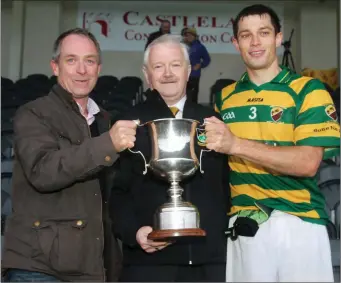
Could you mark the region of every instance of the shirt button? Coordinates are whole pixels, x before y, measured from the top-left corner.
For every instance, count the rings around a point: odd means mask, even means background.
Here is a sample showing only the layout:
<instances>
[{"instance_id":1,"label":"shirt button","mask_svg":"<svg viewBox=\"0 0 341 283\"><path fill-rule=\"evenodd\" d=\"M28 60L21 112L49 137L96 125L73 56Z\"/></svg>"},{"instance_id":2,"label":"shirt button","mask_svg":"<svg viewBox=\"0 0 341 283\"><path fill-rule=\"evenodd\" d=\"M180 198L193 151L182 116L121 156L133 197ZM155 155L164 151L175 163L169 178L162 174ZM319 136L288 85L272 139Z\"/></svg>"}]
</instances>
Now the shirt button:
<instances>
[{"instance_id":1,"label":"shirt button","mask_svg":"<svg viewBox=\"0 0 341 283\"><path fill-rule=\"evenodd\" d=\"M105 161L110 162L111 161L111 157L110 156L106 156L105 159Z\"/></svg>"}]
</instances>

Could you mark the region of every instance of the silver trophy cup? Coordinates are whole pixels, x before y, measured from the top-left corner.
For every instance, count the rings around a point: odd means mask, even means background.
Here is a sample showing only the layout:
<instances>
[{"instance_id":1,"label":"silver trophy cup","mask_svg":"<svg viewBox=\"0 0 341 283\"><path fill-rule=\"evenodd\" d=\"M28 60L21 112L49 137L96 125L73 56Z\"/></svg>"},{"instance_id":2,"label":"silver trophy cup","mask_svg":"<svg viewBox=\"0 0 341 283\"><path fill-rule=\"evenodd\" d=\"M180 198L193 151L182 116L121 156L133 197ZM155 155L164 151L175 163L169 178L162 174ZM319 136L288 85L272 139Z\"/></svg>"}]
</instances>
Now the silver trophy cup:
<instances>
[{"instance_id":1,"label":"silver trophy cup","mask_svg":"<svg viewBox=\"0 0 341 283\"><path fill-rule=\"evenodd\" d=\"M171 184L168 190L169 201L160 206L155 213L153 232L148 235L148 238L154 240L164 240L178 237L189 236L206 236L205 231L200 228L200 219L198 209L191 203L182 199L183 188L179 184L179 182L193 175L199 167L202 174L201 159L203 151L209 151L202 148L199 161L195 153L194 145L196 141L196 137L197 131L201 126L198 121L189 119L184 119L166 118L151 121L139 126L147 126L148 128L152 143L152 155L148 164L143 154L139 151L129 150L133 153L139 154L143 157L145 164L145 169L143 173L146 174L149 167L154 174L166 180ZM198 138L202 143L205 137L202 133Z\"/></svg>"}]
</instances>

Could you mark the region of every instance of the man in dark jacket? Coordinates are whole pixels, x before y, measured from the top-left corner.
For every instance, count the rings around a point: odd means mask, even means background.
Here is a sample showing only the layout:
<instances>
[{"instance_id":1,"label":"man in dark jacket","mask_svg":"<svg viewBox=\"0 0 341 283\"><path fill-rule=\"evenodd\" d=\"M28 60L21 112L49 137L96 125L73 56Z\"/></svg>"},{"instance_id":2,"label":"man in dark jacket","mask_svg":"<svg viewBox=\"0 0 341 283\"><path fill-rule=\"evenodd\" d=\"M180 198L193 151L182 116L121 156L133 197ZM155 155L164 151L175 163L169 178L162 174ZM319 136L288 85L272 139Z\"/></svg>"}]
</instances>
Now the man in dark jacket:
<instances>
[{"instance_id":1,"label":"man in dark jacket","mask_svg":"<svg viewBox=\"0 0 341 283\"><path fill-rule=\"evenodd\" d=\"M119 121L111 128L108 113L98 107L89 95L97 81L101 66L100 47L94 36L86 30L76 28L61 34L55 42L53 58L51 64L54 73L58 78L58 82L52 89L48 95L26 104L18 110L14 122L14 140L15 160L13 174L13 212L6 222L2 267L7 280L17 282L34 281L116 281L119 275L121 255L116 239L112 237L111 226L108 215L108 201L112 180L108 170L115 160L116 152L134 146L135 132L135 124L131 121Z\"/></svg>"},{"instance_id":2,"label":"man in dark jacket","mask_svg":"<svg viewBox=\"0 0 341 283\"><path fill-rule=\"evenodd\" d=\"M198 98L199 88L201 73L201 69L205 68L209 65L211 60L206 48L203 44L199 41L197 32L195 28L186 28L183 32L183 37L184 41L189 47L189 51L190 61L192 69L189 80L187 86L187 96L194 102L198 102Z\"/></svg>"},{"instance_id":3,"label":"man in dark jacket","mask_svg":"<svg viewBox=\"0 0 341 283\"><path fill-rule=\"evenodd\" d=\"M111 197L110 209L116 233L123 243L123 265L121 281L128 281L190 282L209 281L213 282L224 281L225 275L225 258L226 250L224 232L228 221L226 216L228 209L228 173L225 156L211 152L205 152L202 159L203 175L198 170L194 176L183 181L181 185L184 189L183 198L193 203L199 209L201 228L206 231L207 236L196 240L183 242L179 240L173 243L153 241L147 239L148 234L153 231L153 216L159 206L167 202L167 190L171 184L161 180L151 172L143 175L144 164L142 156L125 151L120 154L117 164L118 168ZM147 92L147 100L142 104L135 106L130 112L126 114L125 119L139 119L142 123L161 118L186 118L198 120L201 124L210 115L215 115L214 111L188 100L185 95L186 83L191 69L186 46L180 43L180 38L170 35L165 35L152 42L145 54L144 71L147 82L152 90ZM148 161L151 155L151 143L146 127L138 127L134 151L141 151ZM195 141L195 154L199 156L201 149L205 149ZM174 107L178 109L174 115L170 107Z\"/></svg>"},{"instance_id":4,"label":"man in dark jacket","mask_svg":"<svg viewBox=\"0 0 341 283\"><path fill-rule=\"evenodd\" d=\"M170 21L166 20L165 20L161 22L161 26L159 30L150 34L148 38L147 42L145 46L145 51L146 49L150 43L159 37L165 34L170 34L171 30L171 25Z\"/></svg>"}]
</instances>

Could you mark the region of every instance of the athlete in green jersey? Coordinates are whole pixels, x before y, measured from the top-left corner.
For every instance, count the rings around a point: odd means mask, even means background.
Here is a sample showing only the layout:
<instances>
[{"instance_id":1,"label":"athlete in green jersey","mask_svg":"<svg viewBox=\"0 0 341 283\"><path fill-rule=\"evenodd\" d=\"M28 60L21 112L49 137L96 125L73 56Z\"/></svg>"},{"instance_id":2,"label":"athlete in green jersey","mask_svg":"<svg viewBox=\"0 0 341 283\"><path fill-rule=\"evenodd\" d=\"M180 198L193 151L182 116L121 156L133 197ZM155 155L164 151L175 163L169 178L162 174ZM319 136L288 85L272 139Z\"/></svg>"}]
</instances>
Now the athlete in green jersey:
<instances>
[{"instance_id":1,"label":"athlete in green jersey","mask_svg":"<svg viewBox=\"0 0 341 283\"><path fill-rule=\"evenodd\" d=\"M315 146L324 147L325 156L330 156L339 150L340 136L335 107L329 94L319 80L300 76L281 66L281 71L274 79L267 83L259 86L254 85L246 72L239 81L222 90L218 97L216 109L221 115L225 123L229 125L230 131L238 137L273 146ZM273 209L277 209L298 216L304 220L315 223L326 224L328 219L324 204L324 198L317 185L314 176L305 176L301 178L293 178L270 169L237 156L229 156L229 163L231 170L231 188L232 204L231 215L242 210L249 209L258 210L257 204L262 204Z\"/></svg>"},{"instance_id":2,"label":"athlete in green jersey","mask_svg":"<svg viewBox=\"0 0 341 283\"><path fill-rule=\"evenodd\" d=\"M253 220L259 227L249 238L241 232L238 238L228 239L226 282L251 281L291 282L296 281L333 281L329 239L325 225L328 217L325 211L325 201L316 183L315 176L323 156L329 157L338 152L340 144L340 129L333 101L321 82L315 79L301 76L278 64L276 49L283 42L279 18L273 10L263 5L254 5L241 10L234 23L234 44L241 55L247 70L240 80L222 90L217 96L216 109L221 115L224 122L212 118L206 119L207 145L209 149L228 154L231 171L230 180L232 203L230 226L237 220L240 226L240 220Z\"/></svg>"}]
</instances>

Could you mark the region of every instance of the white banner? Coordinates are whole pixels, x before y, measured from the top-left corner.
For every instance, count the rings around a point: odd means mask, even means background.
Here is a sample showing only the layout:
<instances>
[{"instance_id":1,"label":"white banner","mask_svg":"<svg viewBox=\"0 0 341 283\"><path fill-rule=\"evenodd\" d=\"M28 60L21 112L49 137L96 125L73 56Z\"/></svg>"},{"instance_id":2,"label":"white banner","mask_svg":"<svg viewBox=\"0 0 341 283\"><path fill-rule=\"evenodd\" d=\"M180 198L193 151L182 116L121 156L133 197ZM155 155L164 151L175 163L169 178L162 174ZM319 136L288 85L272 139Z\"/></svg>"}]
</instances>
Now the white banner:
<instances>
[{"instance_id":1,"label":"white banner","mask_svg":"<svg viewBox=\"0 0 341 283\"><path fill-rule=\"evenodd\" d=\"M96 37L100 44L102 50L123 51L143 51L149 34L158 30L162 20L166 19L171 22L171 34L180 34L181 30L186 26L195 27L199 35L199 39L205 46L209 53L237 53L231 41L233 35L232 20L242 8L247 6L242 4L226 3L211 3L208 1L199 1L196 3L185 3L178 1L169 2L159 1L142 2L128 1L124 2L118 1L80 1L78 5L78 19L77 26L89 29ZM279 15L280 18L283 22L283 8L280 6L271 6Z\"/></svg>"}]
</instances>

